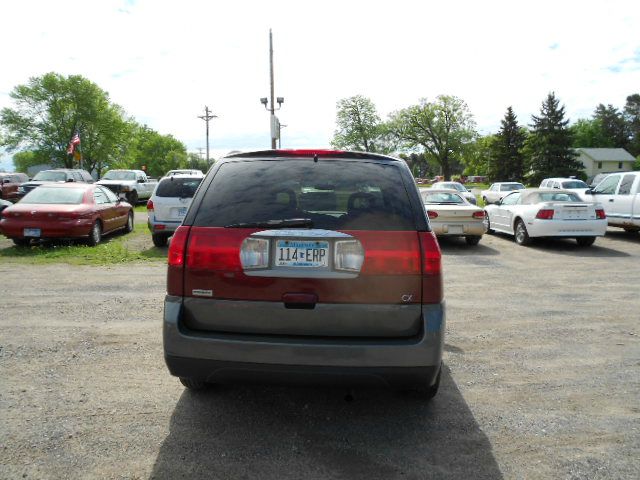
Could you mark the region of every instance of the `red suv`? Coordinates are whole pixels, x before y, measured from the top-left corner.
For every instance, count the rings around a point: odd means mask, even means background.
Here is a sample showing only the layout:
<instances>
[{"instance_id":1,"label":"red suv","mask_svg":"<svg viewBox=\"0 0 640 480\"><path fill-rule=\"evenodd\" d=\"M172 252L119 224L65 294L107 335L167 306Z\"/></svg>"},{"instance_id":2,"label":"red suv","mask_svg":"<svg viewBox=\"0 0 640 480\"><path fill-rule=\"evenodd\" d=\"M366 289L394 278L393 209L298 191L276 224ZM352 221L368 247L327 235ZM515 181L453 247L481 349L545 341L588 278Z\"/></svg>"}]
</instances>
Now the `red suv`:
<instances>
[{"instance_id":1,"label":"red suv","mask_svg":"<svg viewBox=\"0 0 640 480\"><path fill-rule=\"evenodd\" d=\"M430 399L437 391L440 377L445 323L440 249L430 227L413 177L404 161L376 154L319 150L272 150L231 155L216 163L201 184L181 226L176 231L169 247L167 293L164 312L164 354L169 369L187 388L200 389L208 384L252 381L296 383L366 385L422 389Z\"/></svg>"}]
</instances>

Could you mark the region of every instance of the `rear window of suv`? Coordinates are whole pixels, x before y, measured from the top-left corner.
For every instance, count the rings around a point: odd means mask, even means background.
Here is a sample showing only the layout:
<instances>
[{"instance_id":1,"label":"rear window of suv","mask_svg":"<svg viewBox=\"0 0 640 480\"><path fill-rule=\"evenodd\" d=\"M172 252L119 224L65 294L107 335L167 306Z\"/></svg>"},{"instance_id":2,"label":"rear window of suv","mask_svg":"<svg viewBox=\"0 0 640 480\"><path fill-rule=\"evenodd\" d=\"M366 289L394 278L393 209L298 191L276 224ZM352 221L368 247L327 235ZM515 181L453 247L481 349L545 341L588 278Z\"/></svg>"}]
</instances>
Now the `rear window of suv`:
<instances>
[{"instance_id":1,"label":"rear window of suv","mask_svg":"<svg viewBox=\"0 0 640 480\"><path fill-rule=\"evenodd\" d=\"M322 229L367 230L416 230L414 215L398 167L382 163L329 160L315 162L311 159L292 159L288 160L262 160L229 162L221 166L205 194L194 221L195 226L221 227L247 223L258 223L273 220L298 219L310 219L312 228Z\"/></svg>"},{"instance_id":2,"label":"rear window of suv","mask_svg":"<svg viewBox=\"0 0 640 480\"><path fill-rule=\"evenodd\" d=\"M189 198L193 197L202 179L200 178L195 179L193 178L181 178L174 176L161 180L154 194L158 197L166 197Z\"/></svg>"}]
</instances>

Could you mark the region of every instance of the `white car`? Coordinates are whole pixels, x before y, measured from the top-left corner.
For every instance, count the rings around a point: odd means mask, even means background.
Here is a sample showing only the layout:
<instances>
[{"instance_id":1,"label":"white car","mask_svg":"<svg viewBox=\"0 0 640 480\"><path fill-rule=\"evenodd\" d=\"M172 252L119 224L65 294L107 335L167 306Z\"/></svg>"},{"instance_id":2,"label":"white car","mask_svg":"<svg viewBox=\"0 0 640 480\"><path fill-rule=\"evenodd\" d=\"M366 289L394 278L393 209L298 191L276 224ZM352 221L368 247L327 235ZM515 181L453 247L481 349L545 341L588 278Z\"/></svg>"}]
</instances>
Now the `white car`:
<instances>
[{"instance_id":1,"label":"white car","mask_svg":"<svg viewBox=\"0 0 640 480\"><path fill-rule=\"evenodd\" d=\"M198 175L190 175L176 174L161 179L147 204L148 220L148 226L152 234L152 239L155 246L160 247L166 246L169 238L181 224L191 203L194 195L203 178Z\"/></svg>"},{"instance_id":2,"label":"white car","mask_svg":"<svg viewBox=\"0 0 640 480\"><path fill-rule=\"evenodd\" d=\"M531 189L525 189L510 193L495 205L489 205L485 207L485 224L488 234L497 231L513 235L517 244L526 245L530 243L532 238L545 237L552 237L575 238L579 246L592 246L597 236L604 236L607 228L607 221L605 212L600 204L583 202L576 193L567 190Z\"/></svg>"},{"instance_id":3,"label":"white car","mask_svg":"<svg viewBox=\"0 0 640 480\"><path fill-rule=\"evenodd\" d=\"M481 192L481 196L485 204L488 204L497 202L512 191L523 189L525 188L523 184L516 182L496 182L491 185L490 188Z\"/></svg>"},{"instance_id":4,"label":"white car","mask_svg":"<svg viewBox=\"0 0 640 480\"><path fill-rule=\"evenodd\" d=\"M579 179L573 178L549 178L543 180L540 185L540 188L552 188L572 191L578 194L579 197L584 201L592 201L584 193L590 188L586 183Z\"/></svg>"},{"instance_id":5,"label":"white car","mask_svg":"<svg viewBox=\"0 0 640 480\"><path fill-rule=\"evenodd\" d=\"M167 177L175 175L190 175L195 176L204 177L204 173L200 170L194 169L175 169L177 170L172 170L168 171L165 177Z\"/></svg>"},{"instance_id":6,"label":"white car","mask_svg":"<svg viewBox=\"0 0 640 480\"><path fill-rule=\"evenodd\" d=\"M458 182L436 182L430 187L433 189L450 189L455 190L468 201L474 205L477 203L475 195L471 192L462 184Z\"/></svg>"}]
</instances>

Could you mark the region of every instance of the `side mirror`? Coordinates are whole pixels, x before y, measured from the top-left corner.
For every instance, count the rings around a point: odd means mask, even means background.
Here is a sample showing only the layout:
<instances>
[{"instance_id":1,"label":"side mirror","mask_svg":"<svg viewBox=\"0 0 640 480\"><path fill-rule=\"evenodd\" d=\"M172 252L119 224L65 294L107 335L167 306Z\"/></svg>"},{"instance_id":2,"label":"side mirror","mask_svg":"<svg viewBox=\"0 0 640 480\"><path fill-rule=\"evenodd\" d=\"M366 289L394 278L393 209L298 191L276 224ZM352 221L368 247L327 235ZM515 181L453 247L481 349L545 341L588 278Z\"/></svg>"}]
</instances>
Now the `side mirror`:
<instances>
[{"instance_id":1,"label":"side mirror","mask_svg":"<svg viewBox=\"0 0 640 480\"><path fill-rule=\"evenodd\" d=\"M594 189L590 188L588 189L586 189L584 193L586 194L593 195L595 194Z\"/></svg>"},{"instance_id":2,"label":"side mirror","mask_svg":"<svg viewBox=\"0 0 640 480\"><path fill-rule=\"evenodd\" d=\"M73 182L76 181L72 178L67 178L66 182Z\"/></svg>"},{"instance_id":3,"label":"side mirror","mask_svg":"<svg viewBox=\"0 0 640 480\"><path fill-rule=\"evenodd\" d=\"M137 183L145 183L145 180L141 178L140 177L137 181Z\"/></svg>"}]
</instances>

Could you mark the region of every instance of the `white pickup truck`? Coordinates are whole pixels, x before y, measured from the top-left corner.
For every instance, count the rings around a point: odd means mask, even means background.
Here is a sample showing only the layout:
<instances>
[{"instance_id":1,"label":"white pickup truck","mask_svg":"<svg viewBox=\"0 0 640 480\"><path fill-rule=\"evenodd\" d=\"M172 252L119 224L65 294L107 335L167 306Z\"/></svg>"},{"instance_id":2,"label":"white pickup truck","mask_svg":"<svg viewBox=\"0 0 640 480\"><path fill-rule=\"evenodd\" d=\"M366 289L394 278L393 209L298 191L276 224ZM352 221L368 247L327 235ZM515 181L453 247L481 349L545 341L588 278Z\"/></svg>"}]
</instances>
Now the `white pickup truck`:
<instances>
[{"instance_id":1,"label":"white pickup truck","mask_svg":"<svg viewBox=\"0 0 640 480\"><path fill-rule=\"evenodd\" d=\"M102 185L110 189L117 195L125 198L130 203L135 206L140 200L146 200L150 198L158 182L147 177L146 173L141 170L109 170L97 184Z\"/></svg>"},{"instance_id":2,"label":"white pickup truck","mask_svg":"<svg viewBox=\"0 0 640 480\"><path fill-rule=\"evenodd\" d=\"M604 208L608 221L609 226L624 228L627 232L640 231L640 171L633 172L624 172L607 175L595 188L586 191L582 197L589 200L600 203Z\"/></svg>"}]
</instances>

